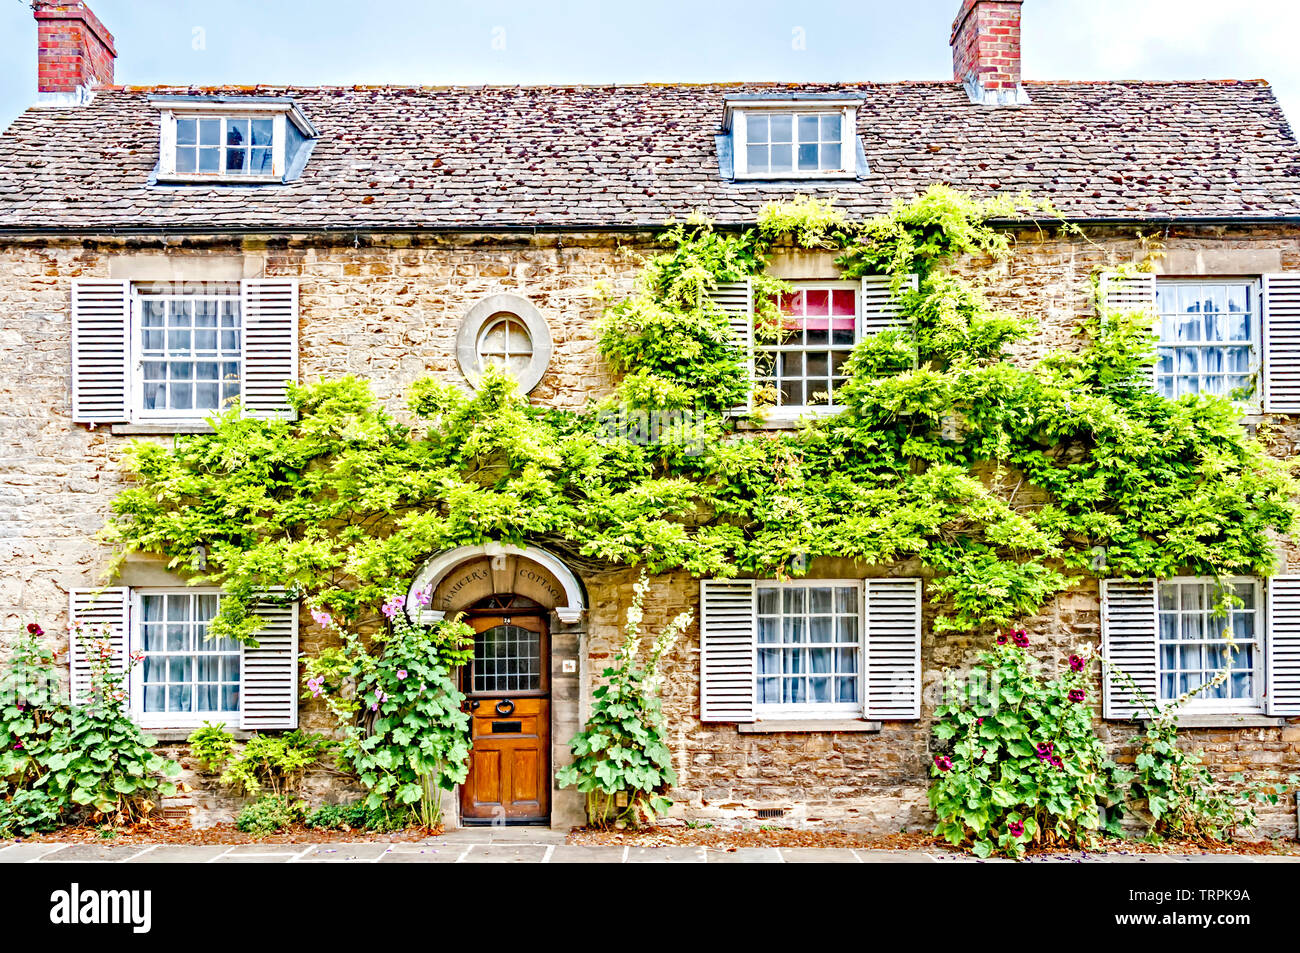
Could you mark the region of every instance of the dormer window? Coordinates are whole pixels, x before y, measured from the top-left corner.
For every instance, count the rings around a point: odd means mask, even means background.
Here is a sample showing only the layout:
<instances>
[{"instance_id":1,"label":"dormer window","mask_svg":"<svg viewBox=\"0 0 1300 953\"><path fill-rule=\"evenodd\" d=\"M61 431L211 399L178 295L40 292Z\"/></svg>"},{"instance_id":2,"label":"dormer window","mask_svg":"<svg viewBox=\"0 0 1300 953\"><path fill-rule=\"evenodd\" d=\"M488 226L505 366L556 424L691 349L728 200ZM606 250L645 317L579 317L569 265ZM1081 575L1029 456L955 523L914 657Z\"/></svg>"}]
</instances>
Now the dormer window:
<instances>
[{"instance_id":1,"label":"dormer window","mask_svg":"<svg viewBox=\"0 0 1300 953\"><path fill-rule=\"evenodd\" d=\"M234 184L262 184L287 182L300 172L317 132L291 99L276 97L216 97L160 96L151 100L160 110L160 156L156 181L163 183L220 182Z\"/></svg>"},{"instance_id":2,"label":"dormer window","mask_svg":"<svg viewBox=\"0 0 1300 953\"><path fill-rule=\"evenodd\" d=\"M727 100L724 127L730 134L722 138L720 153L730 152L730 177L737 180L760 180L849 178L857 176L861 165L856 129L856 109L861 101L837 99L755 99L737 98Z\"/></svg>"}]
</instances>

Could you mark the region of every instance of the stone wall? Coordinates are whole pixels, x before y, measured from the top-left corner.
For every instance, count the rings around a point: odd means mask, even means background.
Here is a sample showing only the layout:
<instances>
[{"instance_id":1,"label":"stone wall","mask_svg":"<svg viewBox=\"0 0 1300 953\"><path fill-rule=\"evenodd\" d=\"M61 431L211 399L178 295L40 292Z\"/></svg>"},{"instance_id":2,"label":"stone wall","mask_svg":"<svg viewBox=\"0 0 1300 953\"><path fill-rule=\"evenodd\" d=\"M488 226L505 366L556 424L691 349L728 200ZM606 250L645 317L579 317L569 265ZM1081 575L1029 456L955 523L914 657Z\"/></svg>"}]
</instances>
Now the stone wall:
<instances>
[{"instance_id":1,"label":"stone wall","mask_svg":"<svg viewBox=\"0 0 1300 953\"><path fill-rule=\"evenodd\" d=\"M128 437L72 424L69 419L69 287L77 277L181 278L287 276L300 278L300 367L306 381L352 373L367 378L389 409L401 414L403 390L419 377L430 373L464 385L455 361L455 336L462 317L479 298L500 291L532 299L548 320L555 345L554 358L532 398L539 403L575 409L608 392L613 381L597 356L594 326L600 308L591 291L600 282L619 295L631 289L643 243L618 235L354 239L331 244L317 238L229 241L104 239L50 244L14 242L0 249L0 301L6 318L0 338L8 400L0 407L0 639L7 641L31 618L55 633L66 618L67 590L99 583L108 551L94 539L122 482L118 466ZM670 659L665 701L677 754L679 815L716 821L752 818L759 807L787 807L784 823L866 826L884 832L923 824L929 758L928 709L918 723L887 723L875 734L740 734L734 727L698 721L698 638L695 630ZM1017 354L1029 361L1051 348L1075 346L1071 329L1090 306L1090 275L1104 265L1142 259L1151 246L1129 230L1090 233L1087 240L1026 229L1017 233L1014 255L1003 263L964 259L957 270L989 279L988 295L999 306L1040 319L1040 331ZM1169 273L1224 274L1300 269L1300 229L1233 230L1207 227L1158 233ZM1204 747L1215 770L1300 768L1300 727L1192 731L1188 742ZM1056 598L1030 625L1036 653L1050 661L1099 638L1096 584ZM625 571L588 579L593 607L581 672L586 693L613 652L635 576ZM661 578L646 613L651 626L664 622L684 606L697 607L699 583L682 574ZM929 680L943 667L963 666L982 647L968 636L933 636L927 623L922 660ZM804 255L775 264L783 274L825 278L830 258ZM1300 439L1300 423L1284 420L1270 435L1277 455L1292 456ZM1295 832L1291 808L1268 812L1265 830ZM307 704L301 722L309 731L329 728L326 713ZM233 805L209 791L200 807L217 817ZM318 648L321 634L304 621L303 649ZM1102 731L1120 748L1127 731L1107 726ZM1300 569L1300 552L1287 546L1287 568ZM334 787L327 779L312 782L318 797Z\"/></svg>"}]
</instances>

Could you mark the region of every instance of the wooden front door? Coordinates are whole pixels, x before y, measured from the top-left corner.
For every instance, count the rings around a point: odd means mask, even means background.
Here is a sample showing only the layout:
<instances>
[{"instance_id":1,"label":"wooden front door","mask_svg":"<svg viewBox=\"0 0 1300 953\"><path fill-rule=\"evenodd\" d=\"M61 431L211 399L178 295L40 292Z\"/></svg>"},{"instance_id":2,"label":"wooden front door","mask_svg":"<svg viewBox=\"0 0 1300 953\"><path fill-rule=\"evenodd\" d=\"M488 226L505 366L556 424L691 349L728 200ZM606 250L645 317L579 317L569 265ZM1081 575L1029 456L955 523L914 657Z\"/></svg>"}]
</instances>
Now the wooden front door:
<instances>
[{"instance_id":1,"label":"wooden front door","mask_svg":"<svg viewBox=\"0 0 1300 953\"><path fill-rule=\"evenodd\" d=\"M461 789L461 817L468 822L545 822L549 817L550 759L549 642L545 618L536 614L517 615L504 610L499 614L473 614L469 620L476 633L474 659L462 672L471 722L471 750L469 774Z\"/></svg>"}]
</instances>

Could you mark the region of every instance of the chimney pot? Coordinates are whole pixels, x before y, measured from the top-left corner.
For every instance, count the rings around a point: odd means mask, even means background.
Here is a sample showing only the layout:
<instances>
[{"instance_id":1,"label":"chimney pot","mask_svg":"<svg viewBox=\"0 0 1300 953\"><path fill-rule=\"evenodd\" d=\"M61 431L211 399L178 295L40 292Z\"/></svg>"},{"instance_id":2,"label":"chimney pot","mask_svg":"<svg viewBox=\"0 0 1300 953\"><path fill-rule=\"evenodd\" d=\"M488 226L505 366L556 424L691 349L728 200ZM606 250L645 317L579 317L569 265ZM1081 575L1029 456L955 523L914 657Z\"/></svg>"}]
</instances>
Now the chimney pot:
<instances>
[{"instance_id":1,"label":"chimney pot","mask_svg":"<svg viewBox=\"0 0 1300 953\"><path fill-rule=\"evenodd\" d=\"M38 101L59 104L88 102L97 86L111 85L114 80L114 64L116 53L113 37L84 1L54 2L50 0L34 0L32 11L37 23L38 67Z\"/></svg>"}]
</instances>

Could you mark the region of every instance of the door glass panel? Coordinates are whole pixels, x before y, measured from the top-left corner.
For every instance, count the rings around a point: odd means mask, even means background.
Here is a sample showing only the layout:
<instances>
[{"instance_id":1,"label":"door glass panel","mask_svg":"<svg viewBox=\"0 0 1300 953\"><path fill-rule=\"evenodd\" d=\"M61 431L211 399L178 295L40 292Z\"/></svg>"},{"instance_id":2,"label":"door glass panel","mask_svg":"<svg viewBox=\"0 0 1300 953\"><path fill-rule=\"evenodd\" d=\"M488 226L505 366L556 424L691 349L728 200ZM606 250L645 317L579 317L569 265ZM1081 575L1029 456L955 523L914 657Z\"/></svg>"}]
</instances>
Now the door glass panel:
<instances>
[{"instance_id":1,"label":"door glass panel","mask_svg":"<svg viewBox=\"0 0 1300 953\"><path fill-rule=\"evenodd\" d=\"M504 693L541 690L541 641L539 633L514 625L498 625L475 634L473 670L473 692L478 693Z\"/></svg>"}]
</instances>

